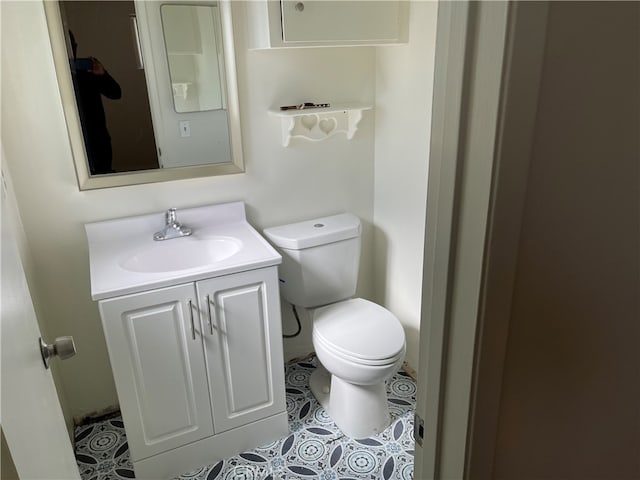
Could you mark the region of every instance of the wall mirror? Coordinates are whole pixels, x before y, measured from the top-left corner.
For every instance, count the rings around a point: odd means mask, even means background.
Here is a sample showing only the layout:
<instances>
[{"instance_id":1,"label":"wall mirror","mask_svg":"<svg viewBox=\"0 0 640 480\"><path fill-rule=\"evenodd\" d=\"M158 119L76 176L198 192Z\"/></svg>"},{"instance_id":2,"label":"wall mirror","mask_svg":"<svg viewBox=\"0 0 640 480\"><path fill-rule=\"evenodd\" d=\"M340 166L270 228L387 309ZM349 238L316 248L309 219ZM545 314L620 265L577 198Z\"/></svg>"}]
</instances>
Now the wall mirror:
<instances>
[{"instance_id":1,"label":"wall mirror","mask_svg":"<svg viewBox=\"0 0 640 480\"><path fill-rule=\"evenodd\" d=\"M243 172L242 147L230 2L179 1L92 1L62 0L58 2L44 2L58 79L80 190Z\"/></svg>"}]
</instances>

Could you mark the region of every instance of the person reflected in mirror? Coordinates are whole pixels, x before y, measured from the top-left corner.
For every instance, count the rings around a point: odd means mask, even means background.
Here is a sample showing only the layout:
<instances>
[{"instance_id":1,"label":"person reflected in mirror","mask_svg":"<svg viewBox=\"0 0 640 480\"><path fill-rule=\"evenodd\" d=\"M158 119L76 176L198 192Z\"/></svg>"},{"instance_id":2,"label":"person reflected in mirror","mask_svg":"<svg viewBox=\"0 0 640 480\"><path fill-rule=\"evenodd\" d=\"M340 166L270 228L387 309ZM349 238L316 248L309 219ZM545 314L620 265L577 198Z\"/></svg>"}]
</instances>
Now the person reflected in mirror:
<instances>
[{"instance_id":1,"label":"person reflected in mirror","mask_svg":"<svg viewBox=\"0 0 640 480\"><path fill-rule=\"evenodd\" d=\"M69 35L73 53L73 58L71 66L78 103L78 108L85 142L85 146L91 175L115 173L112 167L112 153L111 138L108 131L106 117L102 100L102 96L114 100L120 99L122 94L120 86L117 82L107 71L100 61L94 57L77 58L77 43L73 34L69 29Z\"/></svg>"}]
</instances>

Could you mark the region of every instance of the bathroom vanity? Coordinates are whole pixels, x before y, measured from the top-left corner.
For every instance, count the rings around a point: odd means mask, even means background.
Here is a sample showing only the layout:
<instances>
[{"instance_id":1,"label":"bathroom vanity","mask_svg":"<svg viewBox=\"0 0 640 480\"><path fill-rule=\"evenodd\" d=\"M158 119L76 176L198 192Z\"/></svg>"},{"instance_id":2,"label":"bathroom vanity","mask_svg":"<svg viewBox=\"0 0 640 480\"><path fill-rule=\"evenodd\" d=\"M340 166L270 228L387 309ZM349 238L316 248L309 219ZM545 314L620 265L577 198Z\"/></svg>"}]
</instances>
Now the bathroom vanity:
<instances>
[{"instance_id":1,"label":"bathroom vanity","mask_svg":"<svg viewBox=\"0 0 640 480\"><path fill-rule=\"evenodd\" d=\"M153 241L153 234L164 226L163 213L86 224L90 255L92 298L98 301L104 331L135 472L137 478L168 478L285 436L288 432L285 398L281 326L277 270L281 257L246 221L243 202L179 210L177 219L194 232L189 236L162 241Z\"/></svg>"}]
</instances>

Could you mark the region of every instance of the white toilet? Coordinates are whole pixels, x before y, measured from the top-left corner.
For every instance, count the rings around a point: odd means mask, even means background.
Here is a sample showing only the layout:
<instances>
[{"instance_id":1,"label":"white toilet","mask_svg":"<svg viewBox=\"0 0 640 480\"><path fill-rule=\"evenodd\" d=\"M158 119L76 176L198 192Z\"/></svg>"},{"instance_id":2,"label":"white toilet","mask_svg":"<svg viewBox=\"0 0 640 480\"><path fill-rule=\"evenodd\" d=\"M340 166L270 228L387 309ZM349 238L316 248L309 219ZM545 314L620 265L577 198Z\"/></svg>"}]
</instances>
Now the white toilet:
<instances>
[{"instance_id":1,"label":"white toilet","mask_svg":"<svg viewBox=\"0 0 640 480\"><path fill-rule=\"evenodd\" d=\"M313 346L321 364L310 377L310 389L345 435L354 438L365 438L381 431L389 425L390 419L387 403L385 380L395 373L402 364L406 348L404 331L399 321L391 312L376 304L360 298L350 298L355 294L359 267L361 224L355 215L347 213L266 229L263 234L282 252L283 260L279 273L282 298L294 305L309 308L313 324Z\"/></svg>"}]
</instances>

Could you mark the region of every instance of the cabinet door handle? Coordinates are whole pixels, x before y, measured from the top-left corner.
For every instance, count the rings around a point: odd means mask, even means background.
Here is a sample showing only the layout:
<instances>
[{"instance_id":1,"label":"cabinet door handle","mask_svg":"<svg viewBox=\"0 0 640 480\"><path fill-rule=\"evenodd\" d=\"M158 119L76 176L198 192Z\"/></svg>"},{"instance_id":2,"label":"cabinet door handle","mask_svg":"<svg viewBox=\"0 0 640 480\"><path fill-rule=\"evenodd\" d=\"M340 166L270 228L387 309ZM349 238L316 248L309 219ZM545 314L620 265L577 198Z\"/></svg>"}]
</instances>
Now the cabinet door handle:
<instances>
[{"instance_id":1,"label":"cabinet door handle","mask_svg":"<svg viewBox=\"0 0 640 480\"><path fill-rule=\"evenodd\" d=\"M213 335L213 331L214 329L213 325L212 316L211 306L213 305L214 309L215 307L215 303L211 301L210 297L208 294L206 297L207 301L208 313L208 320L210 332L211 335Z\"/></svg>"},{"instance_id":2,"label":"cabinet door handle","mask_svg":"<svg viewBox=\"0 0 640 480\"><path fill-rule=\"evenodd\" d=\"M190 316L190 320L192 337L193 340L196 340L196 336L195 329L193 311L193 306L192 301L190 298L188 302Z\"/></svg>"}]
</instances>

